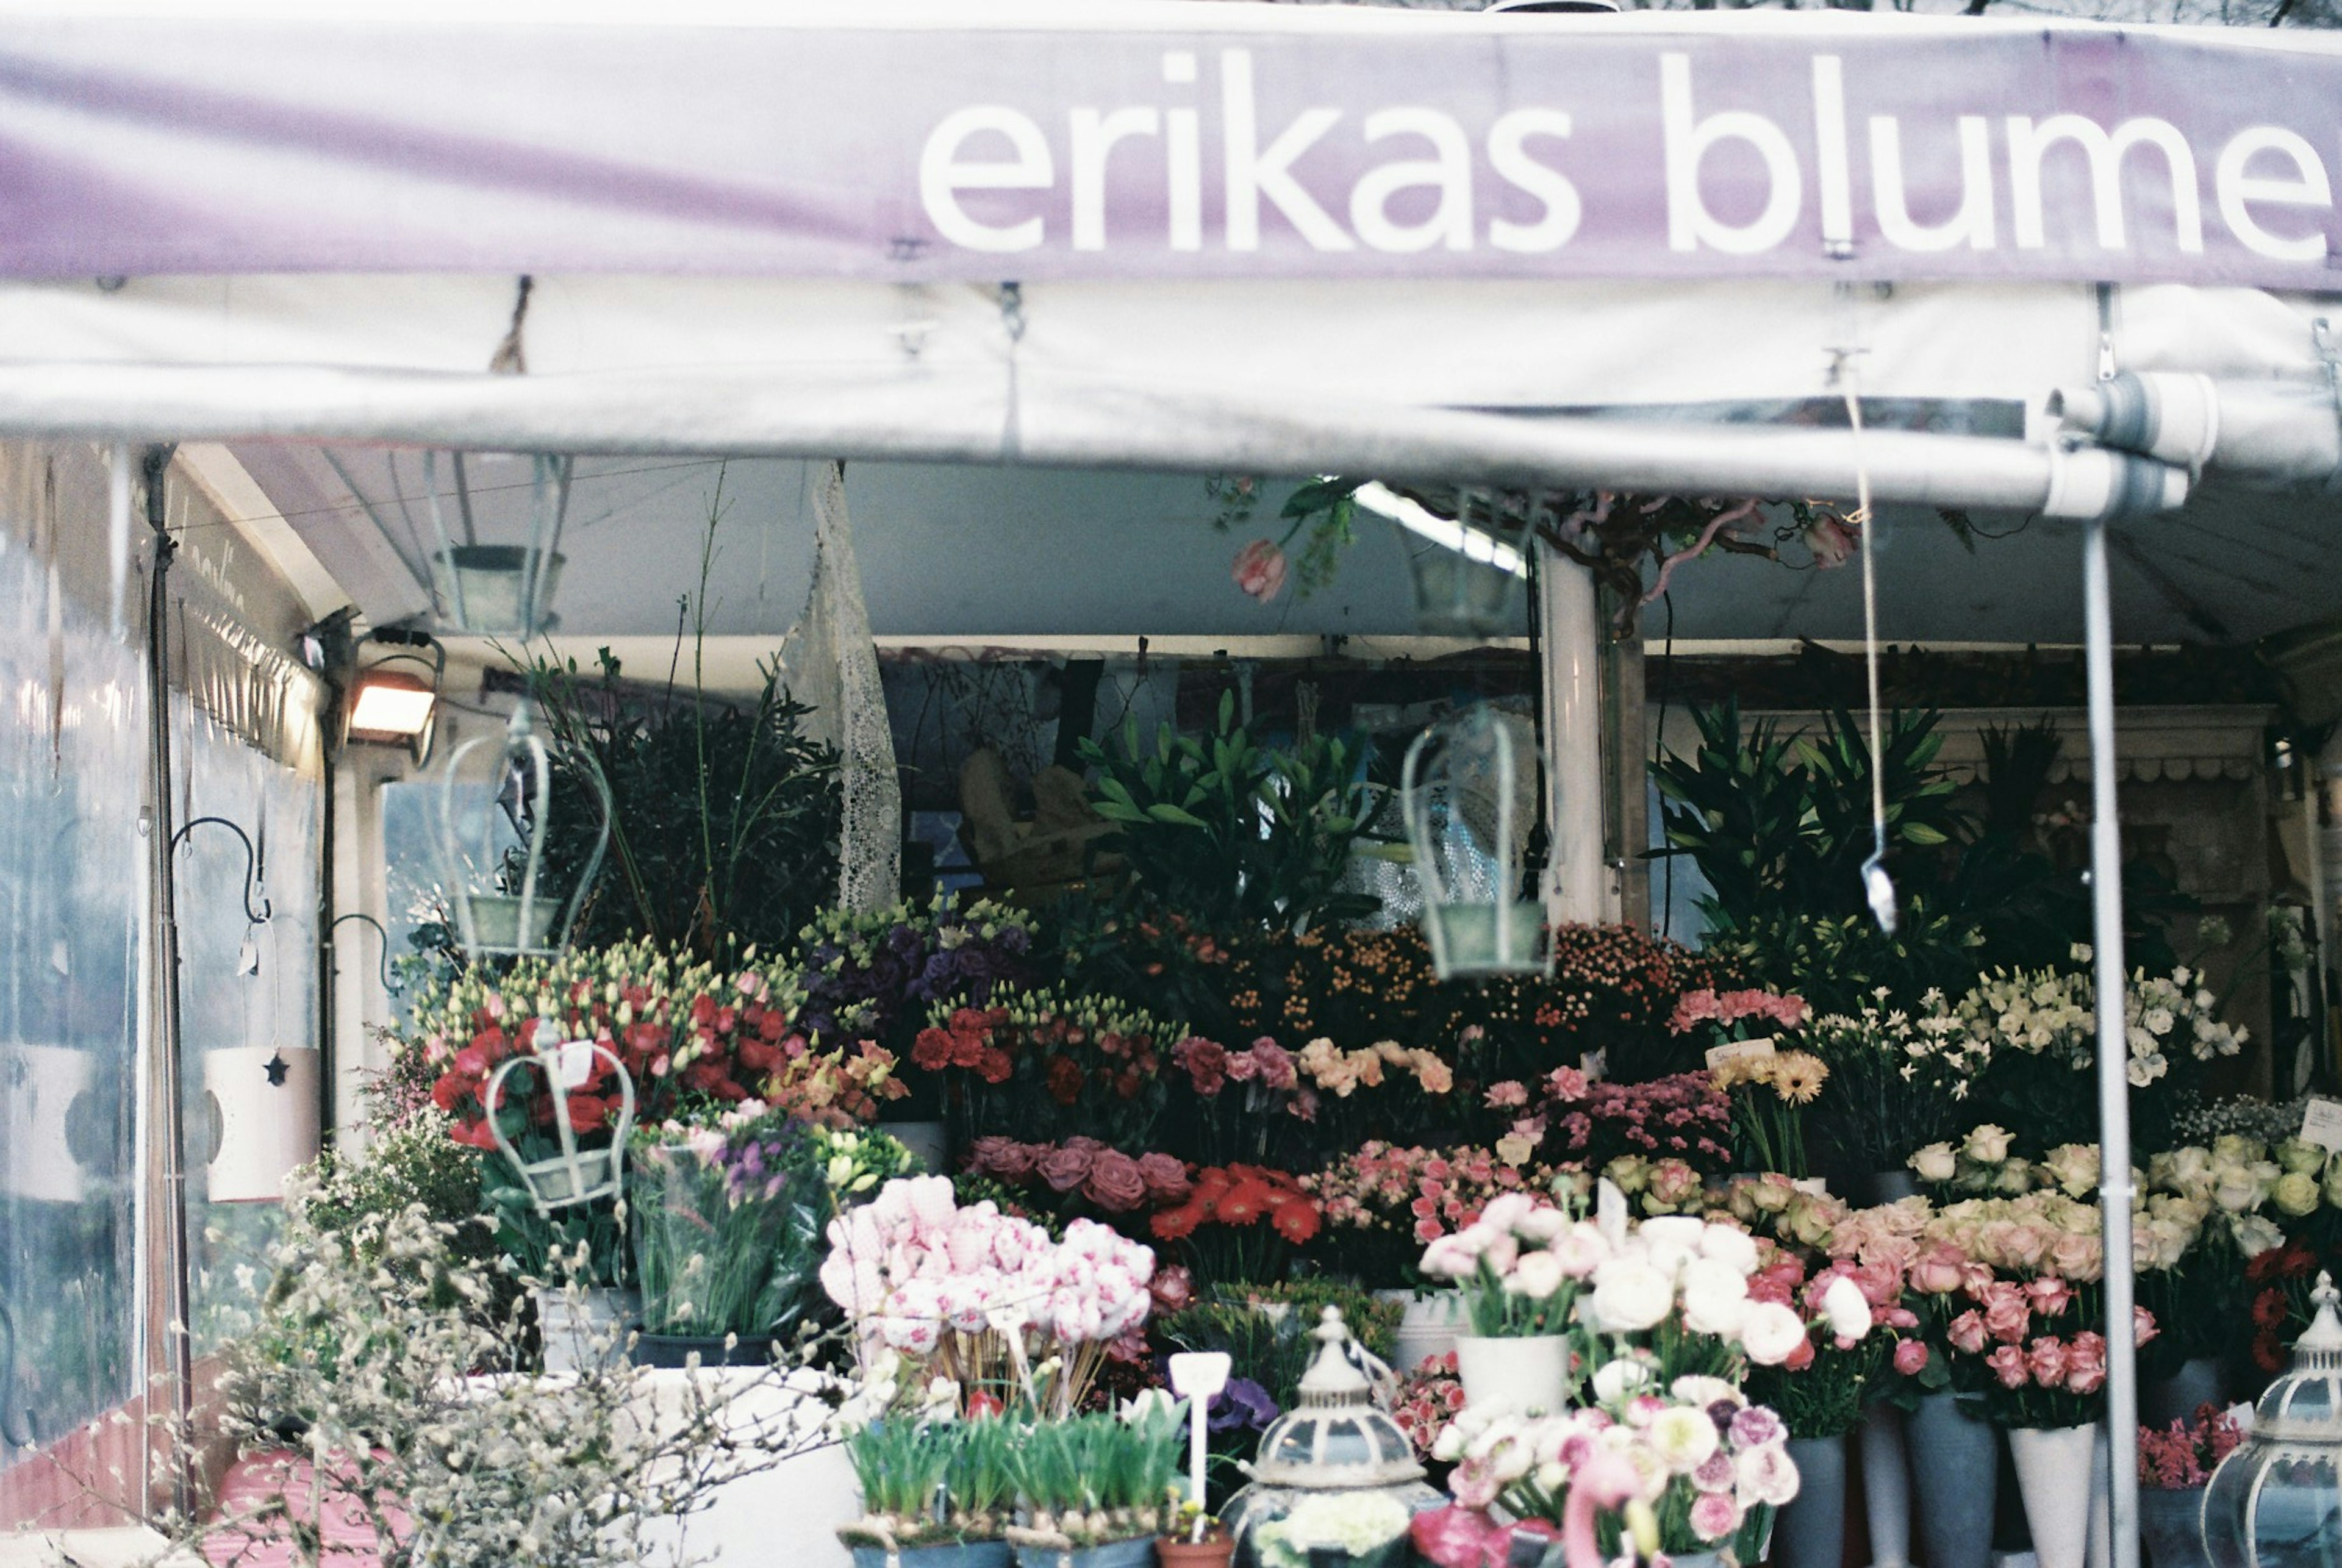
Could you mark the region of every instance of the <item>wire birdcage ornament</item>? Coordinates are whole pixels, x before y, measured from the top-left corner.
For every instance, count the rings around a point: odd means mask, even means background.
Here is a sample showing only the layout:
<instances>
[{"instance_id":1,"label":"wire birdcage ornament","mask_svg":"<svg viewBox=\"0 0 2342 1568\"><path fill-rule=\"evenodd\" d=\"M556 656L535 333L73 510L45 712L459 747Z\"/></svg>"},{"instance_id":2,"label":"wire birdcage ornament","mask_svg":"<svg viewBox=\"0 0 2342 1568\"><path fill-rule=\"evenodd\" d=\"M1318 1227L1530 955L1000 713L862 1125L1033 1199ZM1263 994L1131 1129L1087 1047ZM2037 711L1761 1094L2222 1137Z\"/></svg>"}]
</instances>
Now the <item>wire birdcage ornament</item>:
<instances>
[{"instance_id":1,"label":"wire birdcage ornament","mask_svg":"<svg viewBox=\"0 0 2342 1568\"><path fill-rule=\"evenodd\" d=\"M1424 896L1422 922L1439 977L1550 973L1551 954L1542 906L1516 896L1529 830L1535 817L1536 772L1503 714L1482 703L1428 726L1410 745L1402 766L1401 809Z\"/></svg>"},{"instance_id":2,"label":"wire birdcage ornament","mask_svg":"<svg viewBox=\"0 0 2342 1568\"><path fill-rule=\"evenodd\" d=\"M455 747L447 759L435 802L441 858L456 942L469 957L550 957L566 949L580 909L596 877L607 848L614 806L606 782L591 756L574 753L575 774L586 781L598 814L593 844L567 893L546 886L545 852L555 815L553 754L535 723L532 704L525 699L515 707L501 736L475 735ZM500 842L500 823L519 843Z\"/></svg>"},{"instance_id":3,"label":"wire birdcage ornament","mask_svg":"<svg viewBox=\"0 0 2342 1568\"><path fill-rule=\"evenodd\" d=\"M635 1083L616 1053L596 1041L566 1041L545 1052L510 1057L495 1069L482 1090L482 1104L492 1140L522 1179L539 1213L623 1195L625 1150L636 1107ZM557 1153L535 1160L526 1160L503 1131L498 1114L500 1091L508 1076L524 1067L542 1074L559 1146ZM607 1147L580 1148L570 1096L594 1080L596 1061L608 1064L619 1093L619 1106Z\"/></svg>"}]
</instances>

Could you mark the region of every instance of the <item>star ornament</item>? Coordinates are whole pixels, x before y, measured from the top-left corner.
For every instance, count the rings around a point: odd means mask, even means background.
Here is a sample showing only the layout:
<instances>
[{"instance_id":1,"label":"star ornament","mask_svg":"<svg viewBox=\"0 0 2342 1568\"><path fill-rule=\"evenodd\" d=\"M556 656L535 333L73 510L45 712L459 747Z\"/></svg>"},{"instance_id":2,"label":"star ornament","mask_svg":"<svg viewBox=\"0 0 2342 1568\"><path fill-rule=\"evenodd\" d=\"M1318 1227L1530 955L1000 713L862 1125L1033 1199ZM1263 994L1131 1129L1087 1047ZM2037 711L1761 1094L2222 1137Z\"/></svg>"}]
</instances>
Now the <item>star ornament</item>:
<instances>
[{"instance_id":1,"label":"star ornament","mask_svg":"<svg viewBox=\"0 0 2342 1568\"><path fill-rule=\"evenodd\" d=\"M263 1066L270 1086L285 1086L290 1066L279 1051Z\"/></svg>"}]
</instances>

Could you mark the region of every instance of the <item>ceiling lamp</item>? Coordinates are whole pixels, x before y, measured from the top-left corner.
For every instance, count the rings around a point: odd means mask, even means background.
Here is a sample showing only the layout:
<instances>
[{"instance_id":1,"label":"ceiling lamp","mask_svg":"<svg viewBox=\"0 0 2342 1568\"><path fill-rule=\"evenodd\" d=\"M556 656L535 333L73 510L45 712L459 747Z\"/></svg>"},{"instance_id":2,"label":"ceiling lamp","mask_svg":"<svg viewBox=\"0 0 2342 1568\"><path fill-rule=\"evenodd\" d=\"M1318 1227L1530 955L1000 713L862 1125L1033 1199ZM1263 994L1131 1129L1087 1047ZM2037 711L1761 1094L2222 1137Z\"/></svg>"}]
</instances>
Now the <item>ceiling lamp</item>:
<instances>
[{"instance_id":1,"label":"ceiling lamp","mask_svg":"<svg viewBox=\"0 0 2342 1568\"><path fill-rule=\"evenodd\" d=\"M348 743L405 747L419 766L428 758L432 746L445 658L445 650L425 633L382 628L370 634L368 644L394 649L361 664L353 679L344 708L344 740Z\"/></svg>"}]
</instances>

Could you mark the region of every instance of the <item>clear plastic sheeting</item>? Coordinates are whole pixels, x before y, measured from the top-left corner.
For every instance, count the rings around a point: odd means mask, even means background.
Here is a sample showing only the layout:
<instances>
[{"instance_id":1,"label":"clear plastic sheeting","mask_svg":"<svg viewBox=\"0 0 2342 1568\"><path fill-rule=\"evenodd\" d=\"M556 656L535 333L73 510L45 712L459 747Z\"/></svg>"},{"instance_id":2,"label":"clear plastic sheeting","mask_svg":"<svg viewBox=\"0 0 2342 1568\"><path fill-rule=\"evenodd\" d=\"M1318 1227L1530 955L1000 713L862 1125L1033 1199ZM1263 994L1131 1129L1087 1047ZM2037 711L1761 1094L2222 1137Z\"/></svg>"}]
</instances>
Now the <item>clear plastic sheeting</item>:
<instances>
[{"instance_id":1,"label":"clear plastic sheeting","mask_svg":"<svg viewBox=\"0 0 2342 1568\"><path fill-rule=\"evenodd\" d=\"M109 636L102 614L66 589L72 574L55 554L56 474L46 484L11 486L9 514L0 516L0 1467L66 1433L132 1393L135 1381L135 1087L146 845L139 829L146 748L145 684L137 650ZM71 488L104 475L87 452L54 454ZM0 453L15 478L24 476L23 448Z\"/></svg>"}]
</instances>

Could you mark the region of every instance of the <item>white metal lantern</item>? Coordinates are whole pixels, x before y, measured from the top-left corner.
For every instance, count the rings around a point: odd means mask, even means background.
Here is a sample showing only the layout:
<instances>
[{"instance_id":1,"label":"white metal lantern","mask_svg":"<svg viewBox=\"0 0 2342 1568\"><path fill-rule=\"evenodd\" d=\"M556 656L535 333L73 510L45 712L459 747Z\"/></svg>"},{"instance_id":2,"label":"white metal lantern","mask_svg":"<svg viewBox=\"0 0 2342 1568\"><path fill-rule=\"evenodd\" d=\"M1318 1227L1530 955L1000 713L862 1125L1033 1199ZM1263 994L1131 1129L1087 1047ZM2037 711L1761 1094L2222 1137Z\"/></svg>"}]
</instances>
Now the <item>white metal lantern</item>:
<instances>
[{"instance_id":1,"label":"white metal lantern","mask_svg":"<svg viewBox=\"0 0 2342 1568\"><path fill-rule=\"evenodd\" d=\"M1388 1373L1353 1342L1337 1307L1326 1306L1313 1335L1320 1348L1300 1383L1295 1406L1272 1423L1262 1437L1256 1460L1245 1467L1252 1479L1222 1511L1241 1563L1257 1562L1254 1532L1290 1513L1303 1496L1331 1492L1375 1492L1388 1494L1413 1512L1442 1503L1445 1496L1426 1483L1410 1438L1375 1401L1375 1372Z\"/></svg>"},{"instance_id":2,"label":"white metal lantern","mask_svg":"<svg viewBox=\"0 0 2342 1568\"><path fill-rule=\"evenodd\" d=\"M612 804L607 785L591 757L578 757L597 818L594 845L568 887L555 886L543 861L557 803L553 794L553 754L536 729L530 704L521 702L500 737L475 735L453 749L435 798L445 891L458 944L472 957L550 956L565 949L576 915L598 873L608 842Z\"/></svg>"},{"instance_id":3,"label":"white metal lantern","mask_svg":"<svg viewBox=\"0 0 2342 1568\"><path fill-rule=\"evenodd\" d=\"M1531 748L1515 737L1523 722L1481 703L1428 727L1408 748L1401 772L1401 808L1424 895L1423 921L1438 976L1548 973L1551 958L1541 904L1516 897L1527 832L1535 818L1537 779Z\"/></svg>"},{"instance_id":4,"label":"white metal lantern","mask_svg":"<svg viewBox=\"0 0 2342 1568\"><path fill-rule=\"evenodd\" d=\"M2334 1314L2339 1294L2323 1272L2316 1283L2317 1318L2294 1347L2292 1365L2257 1401L2251 1434L2223 1461L2205 1490L2201 1515L2204 1546L2215 1568L2326 1568L2342 1559L2342 1324Z\"/></svg>"},{"instance_id":5,"label":"white metal lantern","mask_svg":"<svg viewBox=\"0 0 2342 1568\"><path fill-rule=\"evenodd\" d=\"M636 1109L636 1090L630 1075L613 1051L593 1041L567 1042L535 1054L513 1056L496 1067L485 1087L481 1100L492 1139L520 1176L540 1213L623 1194L624 1155ZM498 1115L500 1094L508 1077L523 1068L536 1072L544 1082L535 1087L549 1096L559 1153L532 1161L525 1158L505 1134ZM596 1061L608 1064L619 1090L620 1106L607 1145L581 1149L569 1104L570 1094L594 1078Z\"/></svg>"},{"instance_id":6,"label":"white metal lantern","mask_svg":"<svg viewBox=\"0 0 2342 1568\"><path fill-rule=\"evenodd\" d=\"M285 1175L317 1158L321 1143L321 1053L313 1047L223 1047L203 1053L204 1114L207 1142L205 1196L211 1203L274 1203L281 1200Z\"/></svg>"},{"instance_id":7,"label":"white metal lantern","mask_svg":"<svg viewBox=\"0 0 2342 1568\"><path fill-rule=\"evenodd\" d=\"M431 559L432 588L441 623L462 632L526 638L550 629L554 622L549 607L564 560L558 548L570 488L571 459L544 454L534 454L529 535L525 544L485 542L480 538L464 454L453 454L452 464L460 541L450 534L439 489L437 453L425 454L425 474L429 513L438 545Z\"/></svg>"}]
</instances>

